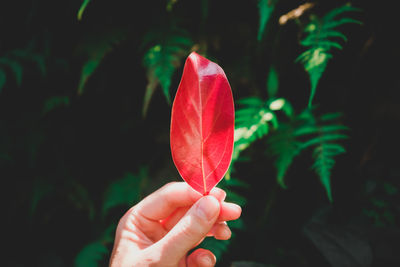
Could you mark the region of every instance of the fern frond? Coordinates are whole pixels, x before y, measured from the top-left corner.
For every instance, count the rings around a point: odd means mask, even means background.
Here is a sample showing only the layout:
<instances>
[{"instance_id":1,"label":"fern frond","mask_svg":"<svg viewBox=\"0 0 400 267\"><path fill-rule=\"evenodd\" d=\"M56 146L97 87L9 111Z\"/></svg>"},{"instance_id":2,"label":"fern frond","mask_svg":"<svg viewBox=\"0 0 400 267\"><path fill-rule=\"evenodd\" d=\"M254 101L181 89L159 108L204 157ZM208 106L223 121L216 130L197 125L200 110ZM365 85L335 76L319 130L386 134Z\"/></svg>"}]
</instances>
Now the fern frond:
<instances>
[{"instance_id":1,"label":"fern frond","mask_svg":"<svg viewBox=\"0 0 400 267\"><path fill-rule=\"evenodd\" d=\"M299 43L303 46L307 47L307 50L300 55L296 60L296 62L301 62L308 73L310 78L311 87L311 91L308 104L308 108L312 106L312 102L315 95L318 84L327 66L328 61L332 56L330 51L334 48L342 50L343 46L336 39L342 39L342 41L347 41L347 37L335 28L345 24L354 23L361 24L360 21L347 17L337 18L346 12L359 11L359 9L346 5L333 9L321 18L313 18L303 31L308 35Z\"/></svg>"},{"instance_id":2,"label":"fern frond","mask_svg":"<svg viewBox=\"0 0 400 267\"><path fill-rule=\"evenodd\" d=\"M289 102L282 98L264 101L256 97L250 97L252 98L247 98L237 101L241 106L241 108L237 109L235 113L235 139L234 148L231 166L239 157L240 152L247 148L255 141L262 138L268 134L271 127L274 129L278 127L278 120L275 111L282 110L288 117L292 116L293 112L292 108ZM230 174L230 169L227 174L228 178Z\"/></svg>"},{"instance_id":3,"label":"fern frond","mask_svg":"<svg viewBox=\"0 0 400 267\"><path fill-rule=\"evenodd\" d=\"M236 101L241 107L235 111L235 118L234 149L233 151L231 167L228 171L225 177L229 179L235 161L239 158L240 152L247 148L255 141L262 138L268 134L271 128L278 128L278 120L275 111L281 109L286 115L291 116L293 111L289 102L282 98L264 101L257 97L250 97L252 98L247 98Z\"/></svg>"},{"instance_id":4,"label":"fern frond","mask_svg":"<svg viewBox=\"0 0 400 267\"><path fill-rule=\"evenodd\" d=\"M363 11L360 9L347 4L346 4L339 7L333 9L324 15L323 20L329 22L329 21L333 21L336 17L346 12L358 12Z\"/></svg>"},{"instance_id":5,"label":"fern frond","mask_svg":"<svg viewBox=\"0 0 400 267\"><path fill-rule=\"evenodd\" d=\"M332 113L323 115L316 119L311 112L307 110L294 118L290 122L280 124L278 128L268 139L268 154L275 158L274 164L277 171L277 180L278 184L285 188L284 178L287 171L294 159L303 151L309 148L313 148L313 153L314 163L312 168L319 176L321 182L327 193L328 199L332 201L330 182L330 174L335 162L334 157L345 152L344 147L338 142L349 137L341 132L348 130L348 128L335 122L340 113Z\"/></svg>"},{"instance_id":6,"label":"fern frond","mask_svg":"<svg viewBox=\"0 0 400 267\"><path fill-rule=\"evenodd\" d=\"M312 166L312 168L318 175L322 184L326 191L329 201L332 202L331 183L330 185L331 169L334 167L335 163L334 157L347 152L343 146L337 144L321 141L315 148L313 153L314 163ZM337 141L337 139L333 139L330 141Z\"/></svg>"},{"instance_id":7,"label":"fern frond","mask_svg":"<svg viewBox=\"0 0 400 267\"><path fill-rule=\"evenodd\" d=\"M124 38L125 40L126 32L115 30L110 32L105 33L99 36L93 36L87 40L82 43L80 48L87 58L87 61L83 64L79 83L77 91L79 96L84 93L85 86L89 79L94 73L106 55L112 51L114 46L120 43Z\"/></svg>"},{"instance_id":8,"label":"fern frond","mask_svg":"<svg viewBox=\"0 0 400 267\"><path fill-rule=\"evenodd\" d=\"M147 76L148 82L145 94L142 113L144 117L146 115L150 101L155 90L160 83L160 85L168 103L171 102L169 90L170 90L171 80L175 71L180 65L182 60L189 51L193 41L183 32L180 31L167 34L163 33L159 34L151 32L149 34L145 39L145 43L157 43L149 48L146 52L143 59L143 63L147 70Z\"/></svg>"},{"instance_id":9,"label":"fern frond","mask_svg":"<svg viewBox=\"0 0 400 267\"><path fill-rule=\"evenodd\" d=\"M257 38L258 41L261 41L266 26L271 16L275 6L274 1L270 0L259 0L258 4L259 14L259 26Z\"/></svg>"},{"instance_id":10,"label":"fern frond","mask_svg":"<svg viewBox=\"0 0 400 267\"><path fill-rule=\"evenodd\" d=\"M324 124L317 127L317 135L303 144L304 148L314 146L313 153L314 163L311 168L316 172L319 177L321 183L325 189L329 201L332 202L332 195L330 181L331 171L335 164L335 157L346 152L345 148L338 142L349 137L341 132L348 130L348 128L340 124L334 123L331 122L337 119L338 114L327 114L320 119L320 122ZM325 124L327 123L331 123L333 124Z\"/></svg>"},{"instance_id":11,"label":"fern frond","mask_svg":"<svg viewBox=\"0 0 400 267\"><path fill-rule=\"evenodd\" d=\"M242 108L237 110L235 116L235 122L236 126L235 133L235 143L233 156L233 160L237 159L240 152L246 148L253 142L257 139L261 138L267 134L268 134L269 128L268 122L276 119L275 115L268 107L265 102L259 98L253 97L240 100L238 103L242 105Z\"/></svg>"},{"instance_id":12,"label":"fern frond","mask_svg":"<svg viewBox=\"0 0 400 267\"><path fill-rule=\"evenodd\" d=\"M302 135L314 133L315 129L314 125L315 121L311 113L306 111L296 116L286 123L281 123L277 129L268 139L268 143L267 154L275 158L274 165L277 171L276 178L278 183L282 188L286 188L284 180L286 173L293 161L295 157L297 157L303 149L302 143L299 139Z\"/></svg>"}]
</instances>

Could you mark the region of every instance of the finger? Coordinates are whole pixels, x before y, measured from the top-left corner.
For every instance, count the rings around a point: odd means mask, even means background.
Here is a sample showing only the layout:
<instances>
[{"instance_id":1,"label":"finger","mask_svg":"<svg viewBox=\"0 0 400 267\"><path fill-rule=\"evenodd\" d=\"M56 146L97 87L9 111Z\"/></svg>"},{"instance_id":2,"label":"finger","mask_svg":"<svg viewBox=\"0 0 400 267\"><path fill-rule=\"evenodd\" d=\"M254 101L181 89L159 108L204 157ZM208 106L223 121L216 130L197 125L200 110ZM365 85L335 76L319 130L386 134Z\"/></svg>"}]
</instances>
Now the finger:
<instances>
[{"instance_id":1,"label":"finger","mask_svg":"<svg viewBox=\"0 0 400 267\"><path fill-rule=\"evenodd\" d=\"M234 203L222 202L221 205L221 210L219 216L218 221L226 221L235 220L239 218L241 214L242 210L240 206Z\"/></svg>"},{"instance_id":2,"label":"finger","mask_svg":"<svg viewBox=\"0 0 400 267\"><path fill-rule=\"evenodd\" d=\"M134 240L138 243L142 244L146 246L145 244L149 245L157 241L163 237L167 232L162 226L159 221L150 220L138 214L134 206L125 213L125 214L119 221L116 233L116 238L120 238L122 235L126 237L130 240ZM135 237L128 237L133 235Z\"/></svg>"},{"instance_id":3,"label":"finger","mask_svg":"<svg viewBox=\"0 0 400 267\"><path fill-rule=\"evenodd\" d=\"M215 266L216 262L216 258L214 254L210 251L205 249L200 248L198 249L197 249L188 256L187 261L187 266L190 267L211 267Z\"/></svg>"},{"instance_id":4,"label":"finger","mask_svg":"<svg viewBox=\"0 0 400 267\"><path fill-rule=\"evenodd\" d=\"M173 228L176 224L186 213L189 210L190 206L185 206L187 207L182 207L178 208L164 220L161 220L161 223L167 231L168 231ZM210 195L213 195L219 202L223 203L224 200L226 196L226 192L218 188L213 188L210 193ZM228 214L230 214L230 210L227 211ZM228 220L230 220L229 217ZM229 205L228 208L229 209Z\"/></svg>"},{"instance_id":5,"label":"finger","mask_svg":"<svg viewBox=\"0 0 400 267\"><path fill-rule=\"evenodd\" d=\"M222 222L222 221L226 221L235 220L239 218L241 214L241 207L236 204L233 203L221 202L221 208L219 217L217 221ZM183 216L189 209L189 207L183 207L178 209L173 213L166 219L162 221L162 224L167 231L168 231L174 227L175 225Z\"/></svg>"},{"instance_id":6,"label":"finger","mask_svg":"<svg viewBox=\"0 0 400 267\"><path fill-rule=\"evenodd\" d=\"M169 183L145 198L139 204L135 206L135 210L141 215L146 218L150 220L161 220L167 218L171 214L178 208L192 205L203 196L192 188L184 182L173 182ZM218 188L214 188L211 192L217 199L222 199L226 194L223 190Z\"/></svg>"},{"instance_id":7,"label":"finger","mask_svg":"<svg viewBox=\"0 0 400 267\"><path fill-rule=\"evenodd\" d=\"M220 222L215 224L214 225L210 231L207 236L214 236L215 239L222 240L229 240L232 234L230 229L226 223L227 222Z\"/></svg>"},{"instance_id":8,"label":"finger","mask_svg":"<svg viewBox=\"0 0 400 267\"><path fill-rule=\"evenodd\" d=\"M161 222L164 227L164 229L168 231L173 228L176 224L186 213L190 208L190 206L188 207L183 207L179 208L174 212L167 218Z\"/></svg>"},{"instance_id":9,"label":"finger","mask_svg":"<svg viewBox=\"0 0 400 267\"><path fill-rule=\"evenodd\" d=\"M204 196L196 204L192 206L186 214L182 218L162 239L152 246L156 251L162 251L161 257L165 257L165 260L171 264L178 263L181 258L201 240L204 238L211 229L218 217L220 209L220 204L216 198L212 196Z\"/></svg>"}]
</instances>

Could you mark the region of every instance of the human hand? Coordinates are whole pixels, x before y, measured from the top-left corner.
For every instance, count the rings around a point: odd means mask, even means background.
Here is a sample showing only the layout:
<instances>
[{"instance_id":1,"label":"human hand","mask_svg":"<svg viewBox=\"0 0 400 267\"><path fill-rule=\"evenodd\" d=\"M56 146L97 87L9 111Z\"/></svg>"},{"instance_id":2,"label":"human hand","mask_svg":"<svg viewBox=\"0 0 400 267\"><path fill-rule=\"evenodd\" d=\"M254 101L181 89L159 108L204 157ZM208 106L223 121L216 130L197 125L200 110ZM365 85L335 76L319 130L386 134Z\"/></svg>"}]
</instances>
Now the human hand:
<instances>
[{"instance_id":1,"label":"human hand","mask_svg":"<svg viewBox=\"0 0 400 267\"><path fill-rule=\"evenodd\" d=\"M241 207L235 204L224 202L226 193L217 187L213 189L208 196L202 196L183 182L174 182L166 185L148 196L128 211L121 219L117 227L114 245L110 261L110 267L141 266L160 266L167 267L171 266L205 267L214 266L216 261L214 254L210 251L205 249L197 249L189 255L186 254L207 236L213 236L217 239L225 240L230 238L231 232L225 221L234 220L240 217Z\"/></svg>"}]
</instances>

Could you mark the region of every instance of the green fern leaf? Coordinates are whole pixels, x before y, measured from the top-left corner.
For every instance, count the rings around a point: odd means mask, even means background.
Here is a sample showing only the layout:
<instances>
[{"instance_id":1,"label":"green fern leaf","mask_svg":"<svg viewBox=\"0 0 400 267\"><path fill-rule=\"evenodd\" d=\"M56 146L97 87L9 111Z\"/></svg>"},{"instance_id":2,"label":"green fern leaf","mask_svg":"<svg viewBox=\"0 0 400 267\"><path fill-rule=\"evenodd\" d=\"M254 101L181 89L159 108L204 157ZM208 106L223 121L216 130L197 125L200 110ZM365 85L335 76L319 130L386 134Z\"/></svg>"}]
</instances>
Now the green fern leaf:
<instances>
[{"instance_id":1,"label":"green fern leaf","mask_svg":"<svg viewBox=\"0 0 400 267\"><path fill-rule=\"evenodd\" d=\"M321 183L325 189L329 201L332 202L332 196L330 180L331 176L331 171L335 164L335 157L346 152L345 148L339 143L342 140L349 137L341 132L348 130L348 128L340 124L332 123L332 121L337 119L337 113L320 116L324 119L320 119L319 122L324 124L316 126L316 136L306 142L303 143L303 148L314 147L313 152L314 164L313 162L312 168L318 175Z\"/></svg>"},{"instance_id":2,"label":"green fern leaf","mask_svg":"<svg viewBox=\"0 0 400 267\"><path fill-rule=\"evenodd\" d=\"M182 59L186 56L190 49L192 42L190 38L183 32L179 31L170 34L150 32L144 39L144 43L158 43L147 50L144 56L143 63L147 70L147 76L148 82L145 94L142 113L144 117L146 115L151 98L158 85L160 84L164 95L168 103L171 104L171 98L169 93L172 77L175 71L181 64Z\"/></svg>"},{"instance_id":3,"label":"green fern leaf","mask_svg":"<svg viewBox=\"0 0 400 267\"><path fill-rule=\"evenodd\" d=\"M341 124L331 123L338 118L339 113L332 113L324 115L317 119L315 119L312 113L307 110L287 123L280 124L278 128L268 139L268 154L275 158L274 164L277 170L277 183L284 188L286 187L284 180L287 171L293 161L300 153L308 148L313 147L313 153L314 163L312 168L319 176L321 183L325 189L329 200L332 201L332 197L330 181L331 170L335 164L334 157L345 152L344 147L337 143L342 140L349 137L341 132L349 129Z\"/></svg>"},{"instance_id":4,"label":"green fern leaf","mask_svg":"<svg viewBox=\"0 0 400 267\"><path fill-rule=\"evenodd\" d=\"M259 0L258 4L259 14L259 28L257 38L258 41L261 41L265 30L265 28L269 20L274 9L275 5L272 0Z\"/></svg>"},{"instance_id":5,"label":"green fern leaf","mask_svg":"<svg viewBox=\"0 0 400 267\"><path fill-rule=\"evenodd\" d=\"M296 62L301 62L308 73L310 78L311 87L310 98L309 96L308 107L311 108L318 84L322 76L326 69L328 61L332 56L330 52L333 48L341 50L343 48L341 44L337 42L337 39L342 39L343 41L347 41L347 37L335 28L344 24L353 23L362 24L357 20L347 17L337 18L346 12L359 11L359 9L346 5L334 9L327 13L324 17L320 18L314 17L309 24L305 27L304 31L308 35L299 43L303 46L307 47L307 50L300 55L296 60Z\"/></svg>"},{"instance_id":6,"label":"green fern leaf","mask_svg":"<svg viewBox=\"0 0 400 267\"><path fill-rule=\"evenodd\" d=\"M277 171L276 177L278 184L283 188L287 188L284 180L286 173L293 161L295 157L297 157L303 149L302 142L298 138L303 135L313 133L315 128L313 126L314 122L314 118L308 114L307 117L304 113L295 117L287 123L283 123L279 125L278 129L268 138L268 145L267 154L275 158L274 165ZM310 131L305 131L304 129L308 129Z\"/></svg>"},{"instance_id":7,"label":"green fern leaf","mask_svg":"<svg viewBox=\"0 0 400 267\"><path fill-rule=\"evenodd\" d=\"M104 199L102 210L102 215L105 216L110 209L117 206L122 205L131 206L140 200L141 194L142 183L147 175L147 170L142 168L137 176L129 172L124 174L123 178L115 181L109 186L105 194Z\"/></svg>"},{"instance_id":8,"label":"green fern leaf","mask_svg":"<svg viewBox=\"0 0 400 267\"><path fill-rule=\"evenodd\" d=\"M83 1L78 11L77 15L77 19L80 20L82 19L82 16L87 6L90 2L92 0L83 0Z\"/></svg>"},{"instance_id":9,"label":"green fern leaf","mask_svg":"<svg viewBox=\"0 0 400 267\"><path fill-rule=\"evenodd\" d=\"M331 174L331 169L334 167L335 163L334 157L340 154L344 154L346 150L341 146L337 144L332 144L321 141L318 146L316 146L314 150L313 155L315 161L312 168L318 175L322 184L326 191L329 201L331 202L333 201L332 196L330 180Z\"/></svg>"},{"instance_id":10,"label":"green fern leaf","mask_svg":"<svg viewBox=\"0 0 400 267\"><path fill-rule=\"evenodd\" d=\"M323 20L329 22L329 21L333 21L336 17L346 12L358 12L362 11L361 9L350 6L352 5L345 4L345 5L335 8L330 11L324 15Z\"/></svg>"},{"instance_id":11,"label":"green fern leaf","mask_svg":"<svg viewBox=\"0 0 400 267\"><path fill-rule=\"evenodd\" d=\"M241 107L235 111L235 138L234 149L232 158L232 162L238 159L240 152L249 147L251 143L266 136L269 132L271 127L276 129L278 126L278 120L275 111L282 109L286 115L291 116L293 111L291 105L285 100L281 98L279 99L272 99L267 101L263 101L257 97L252 97L238 100L237 102ZM230 174L228 171L228 177Z\"/></svg>"},{"instance_id":12,"label":"green fern leaf","mask_svg":"<svg viewBox=\"0 0 400 267\"><path fill-rule=\"evenodd\" d=\"M119 43L125 38L126 34L122 31L112 31L104 34L100 36L93 36L81 44L80 48L87 57L87 61L83 64L79 83L77 92L79 96L84 93L86 83L96 70L106 55L113 50L113 46Z\"/></svg>"}]
</instances>

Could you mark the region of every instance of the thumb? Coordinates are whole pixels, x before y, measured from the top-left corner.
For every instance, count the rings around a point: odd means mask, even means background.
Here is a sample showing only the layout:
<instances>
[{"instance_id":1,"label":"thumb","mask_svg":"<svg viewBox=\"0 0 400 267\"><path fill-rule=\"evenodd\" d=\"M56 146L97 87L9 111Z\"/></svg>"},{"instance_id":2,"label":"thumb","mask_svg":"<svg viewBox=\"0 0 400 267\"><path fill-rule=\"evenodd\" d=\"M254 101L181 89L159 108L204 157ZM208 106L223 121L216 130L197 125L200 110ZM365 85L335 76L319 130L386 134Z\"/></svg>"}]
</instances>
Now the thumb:
<instances>
[{"instance_id":1,"label":"thumb","mask_svg":"<svg viewBox=\"0 0 400 267\"><path fill-rule=\"evenodd\" d=\"M216 198L209 195L198 200L172 229L159 241L154 245L157 250L162 252L161 257L165 257L164 260L171 263L176 263L185 256L187 252L198 244L207 234L211 229L219 216L220 208L220 204Z\"/></svg>"}]
</instances>

